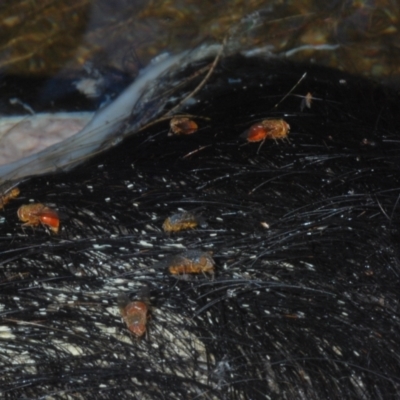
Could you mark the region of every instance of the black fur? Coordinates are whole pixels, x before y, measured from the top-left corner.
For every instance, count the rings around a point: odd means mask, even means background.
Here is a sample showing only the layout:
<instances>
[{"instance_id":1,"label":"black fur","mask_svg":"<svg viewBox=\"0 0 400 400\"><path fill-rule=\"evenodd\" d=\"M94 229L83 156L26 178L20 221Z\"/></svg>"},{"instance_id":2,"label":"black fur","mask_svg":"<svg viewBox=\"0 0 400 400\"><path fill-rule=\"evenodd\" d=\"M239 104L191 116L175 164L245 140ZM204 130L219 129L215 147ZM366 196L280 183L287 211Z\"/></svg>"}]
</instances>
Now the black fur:
<instances>
[{"instance_id":1,"label":"black fur","mask_svg":"<svg viewBox=\"0 0 400 400\"><path fill-rule=\"evenodd\" d=\"M1 249L0 312L2 332L0 339L0 389L6 399L44 398L163 399L394 399L400 396L399 254L400 136L399 97L396 92L368 81L328 69L238 56L223 59L207 84L183 112L210 118L197 120L200 130L191 136L168 137L168 121L161 122L71 172L33 178L20 185L21 196L6 206L0 228ZM131 335L119 316L117 298L123 292L136 299L146 286L150 292L151 315L147 337L137 341ZM186 250L212 251L216 266L215 278L201 275L179 280L167 273L165 259ZM45 203L60 210L62 228L59 235L49 234L44 227L22 229L15 211L30 200ZM248 144L239 138L252 124L266 118L284 118L292 128L287 141L265 141L257 155L258 143ZM166 235L161 228L164 219L181 209L200 212L208 227ZM302 99L309 91L314 98L310 109L301 110ZM285 100L275 107L306 71L308 75Z\"/></svg>"}]
</instances>

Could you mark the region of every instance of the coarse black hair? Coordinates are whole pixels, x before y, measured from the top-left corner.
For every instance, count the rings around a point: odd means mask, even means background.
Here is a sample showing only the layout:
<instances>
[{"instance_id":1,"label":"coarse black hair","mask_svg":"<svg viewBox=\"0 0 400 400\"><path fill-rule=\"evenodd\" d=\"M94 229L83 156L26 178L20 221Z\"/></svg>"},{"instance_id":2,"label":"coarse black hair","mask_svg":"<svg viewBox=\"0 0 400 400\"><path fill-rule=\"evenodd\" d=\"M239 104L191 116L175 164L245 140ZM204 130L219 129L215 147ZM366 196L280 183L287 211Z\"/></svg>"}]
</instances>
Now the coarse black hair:
<instances>
[{"instance_id":1,"label":"coarse black hair","mask_svg":"<svg viewBox=\"0 0 400 400\"><path fill-rule=\"evenodd\" d=\"M400 397L399 253L400 137L399 93L385 86L329 68L237 55L222 59L208 81L182 111L198 122L199 130L192 135L168 136L168 121L159 122L74 170L30 179L20 185L21 196L5 206L0 226L0 366L0 391L5 399L116 399L395 399ZM189 250L209 251L216 263L214 277L203 274L181 277L169 275L165 259ZM122 320L118 307L118 296L125 295L139 300L145 290L150 310L146 337L134 338ZM54 235L44 227L21 227L16 209L31 201L43 203L60 211L61 233ZM287 139L249 143L240 136L252 125L268 118L285 120L291 127ZM169 234L161 229L165 219L178 211L194 211L206 221L208 226ZM307 93L312 100L305 105Z\"/></svg>"}]
</instances>

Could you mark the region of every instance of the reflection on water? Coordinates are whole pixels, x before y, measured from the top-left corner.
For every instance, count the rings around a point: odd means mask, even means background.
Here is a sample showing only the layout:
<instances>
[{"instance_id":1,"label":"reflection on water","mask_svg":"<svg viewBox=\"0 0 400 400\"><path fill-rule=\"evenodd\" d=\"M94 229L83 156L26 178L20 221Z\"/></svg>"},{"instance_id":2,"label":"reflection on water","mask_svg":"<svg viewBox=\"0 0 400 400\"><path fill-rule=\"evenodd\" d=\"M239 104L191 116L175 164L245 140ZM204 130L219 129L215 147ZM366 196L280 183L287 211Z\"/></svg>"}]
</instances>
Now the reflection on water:
<instances>
[{"instance_id":1,"label":"reflection on water","mask_svg":"<svg viewBox=\"0 0 400 400\"><path fill-rule=\"evenodd\" d=\"M175 52L190 48L204 40L221 40L231 28L246 16L250 14L237 37L237 44L246 46L267 47L271 52L299 60L307 60L341 68L353 72L369 74L376 76L398 74L399 17L400 9L399 1L352 1L348 0L324 2L307 0L273 2L256 0L244 1L240 0L215 2L195 0L146 1L110 0L80 0L76 2L47 0L39 2L22 0L10 2L0 10L0 26L2 33L0 40L0 66L7 71L22 74L52 74L66 67L70 70L78 69L87 61L94 61L97 66L113 67L135 75L138 69L159 53L166 50ZM337 46L334 52L326 52L325 44Z\"/></svg>"}]
</instances>

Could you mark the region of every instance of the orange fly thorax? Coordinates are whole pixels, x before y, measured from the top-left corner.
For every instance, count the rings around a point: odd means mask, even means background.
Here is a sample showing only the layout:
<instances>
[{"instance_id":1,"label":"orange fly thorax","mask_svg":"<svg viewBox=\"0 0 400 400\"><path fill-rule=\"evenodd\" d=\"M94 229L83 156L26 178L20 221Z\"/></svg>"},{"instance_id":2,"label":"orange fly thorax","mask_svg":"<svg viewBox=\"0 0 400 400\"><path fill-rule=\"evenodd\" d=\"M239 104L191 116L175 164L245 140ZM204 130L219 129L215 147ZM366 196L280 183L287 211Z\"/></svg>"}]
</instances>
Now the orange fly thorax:
<instances>
[{"instance_id":1,"label":"orange fly thorax","mask_svg":"<svg viewBox=\"0 0 400 400\"><path fill-rule=\"evenodd\" d=\"M197 227L201 221L201 219L193 213L184 211L179 213L174 214L165 220L162 226L165 232L177 232L190 229L193 229Z\"/></svg>"},{"instance_id":2,"label":"orange fly thorax","mask_svg":"<svg viewBox=\"0 0 400 400\"><path fill-rule=\"evenodd\" d=\"M170 121L170 129L169 136L176 135L189 135L194 133L198 130L198 126L196 122L192 120L187 117L182 117L176 116L178 117L173 117Z\"/></svg>"},{"instance_id":3,"label":"orange fly thorax","mask_svg":"<svg viewBox=\"0 0 400 400\"><path fill-rule=\"evenodd\" d=\"M147 323L148 307L144 302L140 301L132 301L126 305L122 310L121 308L121 314L130 332L135 336L139 338L145 334L146 330Z\"/></svg>"},{"instance_id":4,"label":"orange fly thorax","mask_svg":"<svg viewBox=\"0 0 400 400\"><path fill-rule=\"evenodd\" d=\"M12 189L4 194L5 195L0 196L0 209L4 207L9 201L16 198L20 193L20 189L17 187L16 187Z\"/></svg>"},{"instance_id":5,"label":"orange fly thorax","mask_svg":"<svg viewBox=\"0 0 400 400\"><path fill-rule=\"evenodd\" d=\"M24 205L19 208L17 212L19 219L24 222L23 226L37 226L40 224L47 226L52 232L57 234L59 230L60 223L58 213L54 210L40 203L34 203L32 204Z\"/></svg>"},{"instance_id":6,"label":"orange fly thorax","mask_svg":"<svg viewBox=\"0 0 400 400\"><path fill-rule=\"evenodd\" d=\"M251 126L242 136L249 142L259 142L268 139L272 139L276 140L279 139L283 139L287 137L290 130L290 126L287 122L282 119L266 119Z\"/></svg>"},{"instance_id":7,"label":"orange fly thorax","mask_svg":"<svg viewBox=\"0 0 400 400\"><path fill-rule=\"evenodd\" d=\"M193 274L208 273L212 275L214 274L215 263L210 253L206 252L202 252L197 250L191 250L184 253L174 256L170 261L168 267L169 272L173 275L180 275Z\"/></svg>"}]
</instances>

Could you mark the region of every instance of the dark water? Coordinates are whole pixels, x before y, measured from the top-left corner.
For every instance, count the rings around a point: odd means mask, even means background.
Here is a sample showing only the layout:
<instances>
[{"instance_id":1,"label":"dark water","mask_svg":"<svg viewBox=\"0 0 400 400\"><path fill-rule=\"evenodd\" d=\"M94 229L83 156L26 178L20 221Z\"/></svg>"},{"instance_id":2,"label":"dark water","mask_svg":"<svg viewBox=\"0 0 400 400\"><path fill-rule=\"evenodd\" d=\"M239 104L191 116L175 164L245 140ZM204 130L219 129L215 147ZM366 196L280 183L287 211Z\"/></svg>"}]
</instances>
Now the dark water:
<instances>
[{"instance_id":1,"label":"dark water","mask_svg":"<svg viewBox=\"0 0 400 400\"><path fill-rule=\"evenodd\" d=\"M272 2L259 0L206 2L197 0L146 1L108 0L76 0L72 3L66 0L33 2L28 0L4 1L0 10L0 69L8 74L35 76L53 76L63 71L70 76L91 65L102 71L113 68L135 77L143 66L147 65L152 58L165 51L178 52L194 47L205 40L220 42L230 32L237 32L233 45L240 49L262 47L268 52L288 58L293 61L299 60L331 66L355 73L377 77L399 75L399 0L369 0L333 0L325 2L310 0Z\"/></svg>"}]
</instances>

